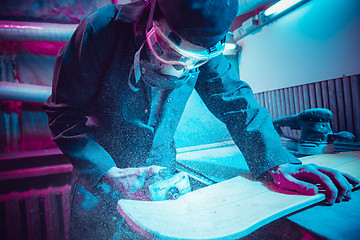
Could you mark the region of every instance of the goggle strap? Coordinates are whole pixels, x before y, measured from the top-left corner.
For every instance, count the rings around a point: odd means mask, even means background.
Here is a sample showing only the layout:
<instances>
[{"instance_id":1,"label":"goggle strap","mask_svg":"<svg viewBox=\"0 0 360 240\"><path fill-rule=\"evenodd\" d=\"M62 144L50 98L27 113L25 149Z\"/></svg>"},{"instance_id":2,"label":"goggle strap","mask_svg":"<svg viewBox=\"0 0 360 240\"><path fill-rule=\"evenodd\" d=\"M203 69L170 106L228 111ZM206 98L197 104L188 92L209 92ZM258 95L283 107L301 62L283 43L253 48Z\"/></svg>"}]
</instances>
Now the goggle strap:
<instances>
[{"instance_id":1,"label":"goggle strap","mask_svg":"<svg viewBox=\"0 0 360 240\"><path fill-rule=\"evenodd\" d=\"M139 81L141 77L140 62L140 57L141 51L143 47L145 42L144 42L139 49L135 54L134 58L134 62L130 70L128 78L128 85L131 90L135 92L139 91L140 89L135 87L131 82L132 73L134 72L135 83L136 85Z\"/></svg>"},{"instance_id":2,"label":"goggle strap","mask_svg":"<svg viewBox=\"0 0 360 240\"><path fill-rule=\"evenodd\" d=\"M210 54L217 51L217 49L216 45L213 46L208 48L208 50L209 54Z\"/></svg>"},{"instance_id":3,"label":"goggle strap","mask_svg":"<svg viewBox=\"0 0 360 240\"><path fill-rule=\"evenodd\" d=\"M147 29L147 31L152 27L153 21L154 12L155 10L156 0L152 0L150 4L151 4L151 6L149 16L147 23L146 31Z\"/></svg>"},{"instance_id":4,"label":"goggle strap","mask_svg":"<svg viewBox=\"0 0 360 240\"><path fill-rule=\"evenodd\" d=\"M218 50L217 47L219 44L218 42L216 45L212 46L207 49L209 54L210 54L217 51ZM226 34L223 39L220 40L220 44L223 45L226 41Z\"/></svg>"}]
</instances>

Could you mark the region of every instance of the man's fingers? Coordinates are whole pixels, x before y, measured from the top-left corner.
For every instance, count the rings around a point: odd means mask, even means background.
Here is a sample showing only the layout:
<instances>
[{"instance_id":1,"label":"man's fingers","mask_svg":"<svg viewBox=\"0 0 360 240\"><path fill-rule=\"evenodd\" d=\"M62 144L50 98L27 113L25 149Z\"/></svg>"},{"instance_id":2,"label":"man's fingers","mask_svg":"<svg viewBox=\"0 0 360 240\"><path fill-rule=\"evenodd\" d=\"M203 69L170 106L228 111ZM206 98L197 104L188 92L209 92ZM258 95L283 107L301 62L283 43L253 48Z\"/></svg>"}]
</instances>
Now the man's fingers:
<instances>
[{"instance_id":1,"label":"man's fingers","mask_svg":"<svg viewBox=\"0 0 360 240\"><path fill-rule=\"evenodd\" d=\"M145 167L144 170L146 172L147 176L147 178L151 177L155 175L158 175L160 171L164 170L168 169L167 168L159 166L153 165L149 167Z\"/></svg>"},{"instance_id":2,"label":"man's fingers","mask_svg":"<svg viewBox=\"0 0 360 240\"><path fill-rule=\"evenodd\" d=\"M153 174L157 174L162 170L166 170L167 168L159 166L154 165L150 167L151 171Z\"/></svg>"},{"instance_id":3,"label":"man's fingers","mask_svg":"<svg viewBox=\"0 0 360 240\"><path fill-rule=\"evenodd\" d=\"M354 187L358 185L359 185L360 181L356 178L346 173L342 173L343 176L347 179L350 184Z\"/></svg>"},{"instance_id":4,"label":"man's fingers","mask_svg":"<svg viewBox=\"0 0 360 240\"><path fill-rule=\"evenodd\" d=\"M300 193L307 195L314 195L318 193L318 189L317 186L311 183L305 182L297 179L289 175L285 176L284 175L284 179L281 184L282 186L280 187L284 187L291 190L294 190ZM277 184L279 184L280 183L278 181Z\"/></svg>"},{"instance_id":5,"label":"man's fingers","mask_svg":"<svg viewBox=\"0 0 360 240\"><path fill-rule=\"evenodd\" d=\"M351 185L348 180L344 177L342 173L336 170L324 167L319 167L318 170L319 171L322 173L327 175L332 180L334 184L337 188L338 189L338 193L336 198L336 202L341 202L344 197L347 199L351 199Z\"/></svg>"},{"instance_id":6,"label":"man's fingers","mask_svg":"<svg viewBox=\"0 0 360 240\"><path fill-rule=\"evenodd\" d=\"M326 199L330 205L333 205L338 194L338 190L334 183L332 181L327 175L322 173L316 169L314 167L313 169L309 169L309 171L306 171L301 174L297 174L297 178L299 178L299 177L304 180L308 180L312 182L313 183L317 183L321 185L325 190L325 193Z\"/></svg>"}]
</instances>

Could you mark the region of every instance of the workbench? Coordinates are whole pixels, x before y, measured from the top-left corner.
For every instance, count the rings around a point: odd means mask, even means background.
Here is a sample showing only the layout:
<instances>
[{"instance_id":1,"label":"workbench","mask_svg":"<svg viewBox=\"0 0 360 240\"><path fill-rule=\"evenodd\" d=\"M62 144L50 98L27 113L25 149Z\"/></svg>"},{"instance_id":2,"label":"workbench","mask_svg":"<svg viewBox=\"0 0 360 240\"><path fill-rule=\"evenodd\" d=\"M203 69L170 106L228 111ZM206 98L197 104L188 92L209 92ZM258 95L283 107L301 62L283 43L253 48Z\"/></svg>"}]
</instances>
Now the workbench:
<instances>
[{"instance_id":1,"label":"workbench","mask_svg":"<svg viewBox=\"0 0 360 240\"><path fill-rule=\"evenodd\" d=\"M345 201L329 206L324 203L320 203L279 219L259 229L244 238L247 239L306 239L360 239L360 190L354 190L351 201ZM221 143L178 149L178 155L177 160L179 170L185 170L195 177L199 181L205 184L212 184L223 181L242 174L247 174L249 171L246 163L241 153L232 141Z\"/></svg>"}]
</instances>

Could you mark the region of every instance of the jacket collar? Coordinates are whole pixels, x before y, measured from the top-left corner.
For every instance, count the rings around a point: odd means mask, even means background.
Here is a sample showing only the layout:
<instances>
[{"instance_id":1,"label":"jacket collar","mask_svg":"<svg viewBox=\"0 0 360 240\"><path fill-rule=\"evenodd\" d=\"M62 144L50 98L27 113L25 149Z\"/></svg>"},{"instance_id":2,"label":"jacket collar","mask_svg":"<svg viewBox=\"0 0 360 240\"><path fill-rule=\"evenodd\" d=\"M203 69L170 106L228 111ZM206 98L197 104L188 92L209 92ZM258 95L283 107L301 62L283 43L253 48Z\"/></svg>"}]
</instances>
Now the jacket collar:
<instances>
[{"instance_id":1,"label":"jacket collar","mask_svg":"<svg viewBox=\"0 0 360 240\"><path fill-rule=\"evenodd\" d=\"M123 22L133 23L134 25L134 30L135 42L140 48L141 44L145 41L145 30L147 19L145 15L149 15L147 11L145 11L146 1L140 0L141 1L118 5L118 12L115 18L115 20L117 20ZM143 15L145 16L143 18L142 15Z\"/></svg>"},{"instance_id":2,"label":"jacket collar","mask_svg":"<svg viewBox=\"0 0 360 240\"><path fill-rule=\"evenodd\" d=\"M133 23L131 22L136 22L137 20L140 16L145 4L144 1L140 1L138 2L134 2L126 4L122 4L118 5L118 12L116 18L115 16L115 20L119 20L124 22Z\"/></svg>"}]
</instances>

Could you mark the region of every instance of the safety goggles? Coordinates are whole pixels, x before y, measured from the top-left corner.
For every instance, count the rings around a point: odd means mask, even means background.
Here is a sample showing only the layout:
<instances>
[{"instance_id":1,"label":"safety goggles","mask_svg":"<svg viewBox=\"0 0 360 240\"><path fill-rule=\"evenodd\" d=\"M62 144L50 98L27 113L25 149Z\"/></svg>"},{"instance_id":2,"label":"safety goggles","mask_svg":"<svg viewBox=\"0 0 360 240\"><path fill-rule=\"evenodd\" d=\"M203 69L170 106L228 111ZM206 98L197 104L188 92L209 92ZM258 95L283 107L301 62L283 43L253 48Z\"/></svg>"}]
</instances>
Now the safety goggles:
<instances>
[{"instance_id":1,"label":"safety goggles","mask_svg":"<svg viewBox=\"0 0 360 240\"><path fill-rule=\"evenodd\" d=\"M154 19L152 28L146 32L146 36L149 47L153 55L160 61L166 64L172 65L176 68L177 67L183 67L187 70L197 68L204 64L209 60L219 55L224 51L225 45L225 39L221 41L214 46L209 48L205 48L191 43L182 38L177 34L171 30L170 26L169 26L166 21L164 17L157 22Z\"/></svg>"}]
</instances>

